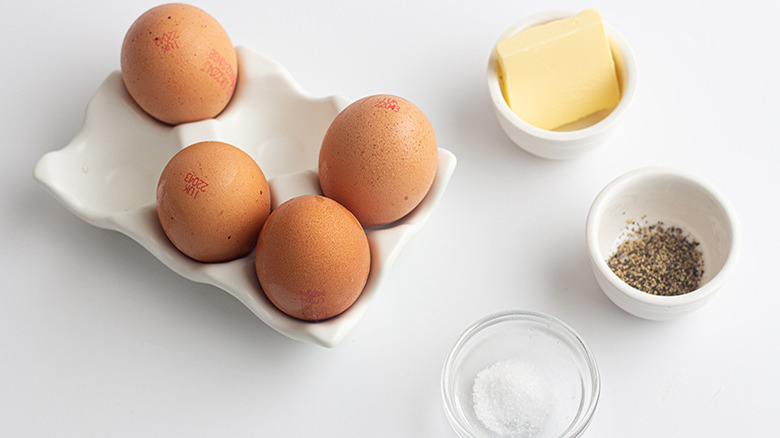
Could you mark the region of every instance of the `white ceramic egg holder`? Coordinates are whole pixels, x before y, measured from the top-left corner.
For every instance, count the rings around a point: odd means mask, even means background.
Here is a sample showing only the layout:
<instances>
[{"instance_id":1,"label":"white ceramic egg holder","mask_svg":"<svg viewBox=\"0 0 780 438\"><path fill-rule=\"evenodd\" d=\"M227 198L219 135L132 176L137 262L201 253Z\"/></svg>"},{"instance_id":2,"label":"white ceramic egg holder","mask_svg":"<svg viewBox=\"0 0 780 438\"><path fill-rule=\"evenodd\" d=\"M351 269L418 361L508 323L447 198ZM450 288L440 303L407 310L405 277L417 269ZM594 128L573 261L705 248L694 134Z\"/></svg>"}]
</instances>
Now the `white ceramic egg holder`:
<instances>
[{"instance_id":1,"label":"white ceramic egg holder","mask_svg":"<svg viewBox=\"0 0 780 438\"><path fill-rule=\"evenodd\" d=\"M156 185L163 168L176 152L198 141L219 140L240 147L256 160L268 179L272 197L272 208L295 196L303 194L321 194L317 173L319 148L325 132L334 118L350 102L339 97L314 98L306 94L281 65L248 48L238 47L239 75L235 94L227 109L216 118L172 127L153 120L134 103L125 89L119 72L111 73L90 101L81 130L65 148L43 155L35 167L34 177L73 213L94 226L118 231L134 239L168 267L188 279L217 286L234 296L267 325L290 338L327 347L336 346L362 319L381 286L391 266L403 247L424 225L442 196L456 165L455 155L440 148L437 175L427 196L417 208L405 217L387 226L366 229L372 260L368 281L362 294L353 306L336 318L314 323L301 321L287 316L274 307L261 290L254 268L254 254L225 263L200 263L185 256L169 242L158 221L155 206Z\"/></svg>"}]
</instances>

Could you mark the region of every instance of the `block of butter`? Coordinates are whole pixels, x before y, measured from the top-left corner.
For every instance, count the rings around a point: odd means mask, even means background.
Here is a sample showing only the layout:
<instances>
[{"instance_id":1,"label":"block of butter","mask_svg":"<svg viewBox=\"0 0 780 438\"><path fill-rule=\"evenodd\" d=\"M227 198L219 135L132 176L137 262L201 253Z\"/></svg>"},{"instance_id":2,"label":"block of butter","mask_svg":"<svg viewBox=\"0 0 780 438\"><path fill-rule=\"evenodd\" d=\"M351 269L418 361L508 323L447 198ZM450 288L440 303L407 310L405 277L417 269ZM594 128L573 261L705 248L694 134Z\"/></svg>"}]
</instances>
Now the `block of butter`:
<instances>
[{"instance_id":1,"label":"block of butter","mask_svg":"<svg viewBox=\"0 0 780 438\"><path fill-rule=\"evenodd\" d=\"M616 106L621 98L614 62L600 12L596 9L586 9L573 18L557 20L525 29L507 39L499 41L496 46L500 80L504 97L514 113L527 122L542 129L553 130L599 111Z\"/></svg>"}]
</instances>

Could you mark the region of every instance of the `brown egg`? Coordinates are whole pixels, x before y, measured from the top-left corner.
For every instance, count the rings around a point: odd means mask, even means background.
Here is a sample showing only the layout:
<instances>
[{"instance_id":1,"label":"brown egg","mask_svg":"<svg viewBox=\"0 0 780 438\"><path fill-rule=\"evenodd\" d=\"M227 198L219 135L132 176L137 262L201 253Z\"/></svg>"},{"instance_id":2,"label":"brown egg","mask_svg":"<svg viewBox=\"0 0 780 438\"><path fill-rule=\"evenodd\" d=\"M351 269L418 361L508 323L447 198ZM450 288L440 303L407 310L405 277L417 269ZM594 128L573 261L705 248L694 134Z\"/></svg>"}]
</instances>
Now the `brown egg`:
<instances>
[{"instance_id":1,"label":"brown egg","mask_svg":"<svg viewBox=\"0 0 780 438\"><path fill-rule=\"evenodd\" d=\"M237 76L237 56L230 39L220 24L206 12L192 5L171 3L155 7L144 13L132 24L125 37L121 51L121 72L127 90L138 105L151 116L165 123L173 125L215 117L226 107L234 92Z\"/></svg>"},{"instance_id":2,"label":"brown egg","mask_svg":"<svg viewBox=\"0 0 780 438\"><path fill-rule=\"evenodd\" d=\"M365 286L370 268L370 253L368 241L364 231L357 219L345 208L331 199L314 195L304 195L292 199L282 204L270 215L259 236L255 257L257 275L263 290L271 302L284 313L301 320L314 321L330 318L343 312L355 302Z\"/></svg>"},{"instance_id":3,"label":"brown egg","mask_svg":"<svg viewBox=\"0 0 780 438\"><path fill-rule=\"evenodd\" d=\"M248 254L254 248L261 228L270 214L271 199L268 184L262 171L255 161L241 149L223 142L209 141L193 144L178 152L168 163L161 174L156 193L157 211L162 228L169 239L181 252L196 260L204 262L219 262L231 260Z\"/></svg>"},{"instance_id":4,"label":"brown egg","mask_svg":"<svg viewBox=\"0 0 780 438\"><path fill-rule=\"evenodd\" d=\"M431 186L437 170L437 144L433 129L428 119L418 107L403 98L391 95L374 95L356 101L343 110L334 120L325 134L319 156L319 176L323 194L339 202L351 211L363 225L380 225L392 222L411 212L424 198Z\"/></svg>"}]
</instances>

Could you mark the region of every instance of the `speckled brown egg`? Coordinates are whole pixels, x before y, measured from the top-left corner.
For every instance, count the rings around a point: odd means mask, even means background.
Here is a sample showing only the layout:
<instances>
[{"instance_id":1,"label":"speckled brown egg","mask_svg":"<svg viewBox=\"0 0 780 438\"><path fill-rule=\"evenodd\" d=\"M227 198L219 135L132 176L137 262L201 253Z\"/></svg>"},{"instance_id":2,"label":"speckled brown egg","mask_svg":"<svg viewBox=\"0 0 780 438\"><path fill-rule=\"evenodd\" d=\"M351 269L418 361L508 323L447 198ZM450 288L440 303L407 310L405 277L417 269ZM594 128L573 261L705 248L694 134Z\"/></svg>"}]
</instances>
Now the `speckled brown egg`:
<instances>
[{"instance_id":1,"label":"speckled brown egg","mask_svg":"<svg viewBox=\"0 0 780 438\"><path fill-rule=\"evenodd\" d=\"M126 88L133 99L148 114L162 122L173 125L215 117L227 106L235 89L237 77L237 55L229 37L220 24L206 12L196 7L186 4L171 3L155 7L142 14L131 26L125 36L121 51L121 72Z\"/></svg>"},{"instance_id":2,"label":"speckled brown egg","mask_svg":"<svg viewBox=\"0 0 780 438\"><path fill-rule=\"evenodd\" d=\"M253 250L262 227L270 213L271 199L268 183L260 167L247 153L230 144L214 141L207 141L190 145L174 155L162 172L157 188L156 201L158 217L164 231L174 246L187 256L202 262L223 262L246 255Z\"/></svg>"},{"instance_id":3,"label":"speckled brown egg","mask_svg":"<svg viewBox=\"0 0 780 438\"><path fill-rule=\"evenodd\" d=\"M303 195L286 201L271 213L258 238L255 258L256 272L262 288L268 298L278 309L292 317L308 321L317 321L333 317L342 313L354 303L362 292L367 280L370 268L370 252L367 237L359 222L348 210L338 203L325 197L313 195Z\"/></svg>"},{"instance_id":4,"label":"speckled brown egg","mask_svg":"<svg viewBox=\"0 0 780 438\"><path fill-rule=\"evenodd\" d=\"M323 194L344 205L366 226L387 224L401 218L413 210L423 199L431 187L437 168L437 145L434 131L428 119L418 107L401 97L390 95L374 95L356 101L343 110L334 120L325 134L319 156L319 177Z\"/></svg>"}]
</instances>

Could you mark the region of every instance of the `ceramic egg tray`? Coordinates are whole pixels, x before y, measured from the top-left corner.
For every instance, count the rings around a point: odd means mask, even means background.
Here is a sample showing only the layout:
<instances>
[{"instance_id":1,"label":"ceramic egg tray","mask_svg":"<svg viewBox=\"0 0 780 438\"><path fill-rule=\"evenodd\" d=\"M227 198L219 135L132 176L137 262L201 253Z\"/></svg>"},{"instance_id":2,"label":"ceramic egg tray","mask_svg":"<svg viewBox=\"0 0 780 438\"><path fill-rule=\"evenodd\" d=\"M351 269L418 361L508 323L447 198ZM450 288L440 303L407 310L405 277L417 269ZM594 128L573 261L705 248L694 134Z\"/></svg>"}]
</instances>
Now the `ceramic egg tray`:
<instances>
[{"instance_id":1,"label":"ceramic egg tray","mask_svg":"<svg viewBox=\"0 0 780 438\"><path fill-rule=\"evenodd\" d=\"M88 104L81 130L66 147L43 156L35 167L34 176L51 194L76 215L94 226L118 231L135 240L169 268L190 280L213 285L233 295L267 325L293 339L329 347L337 345L363 317L404 245L423 227L442 196L456 165L455 155L439 148L438 171L430 191L420 205L406 217L386 226L366 229L372 260L368 282L356 303L341 315L322 322L305 322L289 317L275 308L262 292L254 271L254 254L225 263L200 263L183 255L169 242L158 221L155 206L156 185L163 168L174 154L183 148L199 141L218 140L240 147L257 161L269 181L273 208L292 197L303 194L321 194L317 173L319 148L325 132L334 118L350 102L337 96L314 98L304 92L281 65L248 48L238 47L239 74L236 92L229 106L216 118L172 127L155 121L137 106L126 91L119 71L110 74Z\"/></svg>"}]
</instances>

